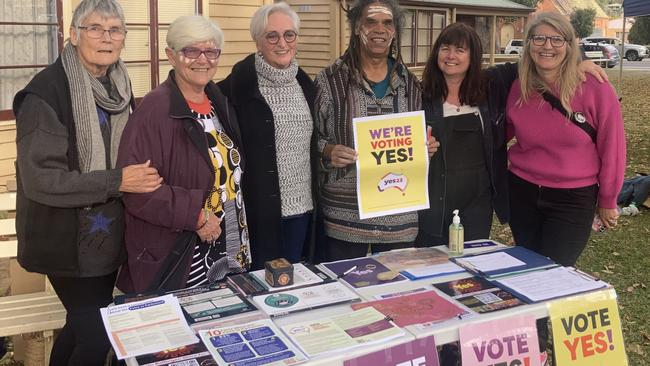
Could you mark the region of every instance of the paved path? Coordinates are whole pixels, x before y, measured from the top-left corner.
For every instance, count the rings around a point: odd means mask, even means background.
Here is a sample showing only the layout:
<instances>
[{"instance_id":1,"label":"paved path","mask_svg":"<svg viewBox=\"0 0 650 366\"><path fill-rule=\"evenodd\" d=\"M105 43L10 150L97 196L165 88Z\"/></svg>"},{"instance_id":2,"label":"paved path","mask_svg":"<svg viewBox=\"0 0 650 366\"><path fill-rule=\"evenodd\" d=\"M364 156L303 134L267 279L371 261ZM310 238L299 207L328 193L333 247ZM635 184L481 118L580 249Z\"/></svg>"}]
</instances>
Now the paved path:
<instances>
[{"instance_id":1,"label":"paved path","mask_svg":"<svg viewBox=\"0 0 650 366\"><path fill-rule=\"evenodd\" d=\"M643 71L650 72L650 58L646 58L641 61L631 61L623 60L623 68L624 72L627 71ZM618 71L620 66L621 65L617 65L617 66L609 70L614 70Z\"/></svg>"}]
</instances>

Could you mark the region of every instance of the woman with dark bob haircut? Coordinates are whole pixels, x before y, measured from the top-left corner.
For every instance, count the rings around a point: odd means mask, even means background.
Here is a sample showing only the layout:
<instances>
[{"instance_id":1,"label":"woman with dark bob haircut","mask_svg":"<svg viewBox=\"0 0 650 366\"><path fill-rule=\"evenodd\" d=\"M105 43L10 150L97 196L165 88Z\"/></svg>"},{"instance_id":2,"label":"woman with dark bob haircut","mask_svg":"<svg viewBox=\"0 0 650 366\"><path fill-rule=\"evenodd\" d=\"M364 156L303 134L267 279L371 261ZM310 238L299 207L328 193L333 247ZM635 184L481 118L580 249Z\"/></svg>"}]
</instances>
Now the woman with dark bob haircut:
<instances>
[{"instance_id":1,"label":"woman with dark bob haircut","mask_svg":"<svg viewBox=\"0 0 650 366\"><path fill-rule=\"evenodd\" d=\"M429 175L430 209L421 212L418 243L426 246L448 244L447 228L452 219L452 210L459 208L465 230L465 239L470 240L489 237L493 207L502 222L507 221L507 174L504 117L505 104L510 86L517 77L517 66L509 63L482 71L481 66L483 49L477 33L472 27L462 23L454 23L445 28L435 42L423 74L423 104L427 125L432 127L432 134L441 144L439 151L431 160Z\"/></svg>"}]
</instances>

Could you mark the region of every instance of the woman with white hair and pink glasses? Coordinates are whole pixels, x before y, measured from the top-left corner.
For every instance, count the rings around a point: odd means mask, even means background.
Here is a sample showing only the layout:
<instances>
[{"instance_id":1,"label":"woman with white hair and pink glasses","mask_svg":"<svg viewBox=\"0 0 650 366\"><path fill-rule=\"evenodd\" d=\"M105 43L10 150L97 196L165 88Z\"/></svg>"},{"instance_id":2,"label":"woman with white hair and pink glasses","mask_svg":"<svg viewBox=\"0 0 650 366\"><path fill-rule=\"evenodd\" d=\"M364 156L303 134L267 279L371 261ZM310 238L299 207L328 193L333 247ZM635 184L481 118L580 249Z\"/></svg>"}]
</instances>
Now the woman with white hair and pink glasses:
<instances>
[{"instance_id":1,"label":"woman with white hair and pink glasses","mask_svg":"<svg viewBox=\"0 0 650 366\"><path fill-rule=\"evenodd\" d=\"M250 263L249 241L241 185L241 180L245 170L236 115L230 103L212 80L216 72L223 43L223 33L217 25L207 18L199 16L181 16L172 23L168 31L166 53L172 68L166 81L145 96L131 118L122 140L118 163L124 165L143 159L150 160L164 180L163 185L154 192L141 194L126 194L123 199L126 211L126 229L125 238L129 258L119 275L118 286L126 292L160 289L168 290L204 285L223 278L227 273L247 271Z\"/></svg>"}]
</instances>

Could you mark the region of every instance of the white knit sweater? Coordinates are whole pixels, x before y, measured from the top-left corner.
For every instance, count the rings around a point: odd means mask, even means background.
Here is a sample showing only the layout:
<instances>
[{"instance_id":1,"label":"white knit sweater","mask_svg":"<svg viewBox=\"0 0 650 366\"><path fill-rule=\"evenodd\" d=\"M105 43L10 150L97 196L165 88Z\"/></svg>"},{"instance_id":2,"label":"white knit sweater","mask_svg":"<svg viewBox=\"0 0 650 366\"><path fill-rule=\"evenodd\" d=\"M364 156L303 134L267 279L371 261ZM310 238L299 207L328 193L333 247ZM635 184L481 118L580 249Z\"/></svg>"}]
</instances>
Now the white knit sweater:
<instances>
[{"instance_id":1,"label":"white knit sweater","mask_svg":"<svg viewBox=\"0 0 650 366\"><path fill-rule=\"evenodd\" d=\"M259 90L269 106L272 112L275 130L275 144L280 192L282 217L287 217L302 214L313 209L311 185L310 147L313 128L313 123L309 107L302 90L296 79L298 66L294 59L287 69L278 69L268 64L260 55L256 53L255 60L255 66L258 78Z\"/></svg>"}]
</instances>

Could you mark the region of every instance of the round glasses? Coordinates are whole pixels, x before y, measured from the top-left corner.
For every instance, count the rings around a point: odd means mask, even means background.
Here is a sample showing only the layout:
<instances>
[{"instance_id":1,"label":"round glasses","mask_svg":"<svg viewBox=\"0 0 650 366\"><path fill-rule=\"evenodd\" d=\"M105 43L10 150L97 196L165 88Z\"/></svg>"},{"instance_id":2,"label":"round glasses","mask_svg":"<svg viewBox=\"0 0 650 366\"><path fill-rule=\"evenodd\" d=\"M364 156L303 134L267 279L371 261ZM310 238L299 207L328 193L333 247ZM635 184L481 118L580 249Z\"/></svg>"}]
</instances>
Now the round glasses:
<instances>
[{"instance_id":1,"label":"round glasses","mask_svg":"<svg viewBox=\"0 0 650 366\"><path fill-rule=\"evenodd\" d=\"M277 44L280 40L280 35L278 32L272 31L273 32L269 32L264 35L265 38L268 43L273 45ZM284 39L286 43L292 43L296 41L298 34L294 31L288 30L290 31L285 31L282 36Z\"/></svg>"},{"instance_id":2,"label":"round glasses","mask_svg":"<svg viewBox=\"0 0 650 366\"><path fill-rule=\"evenodd\" d=\"M203 50L199 48L195 47L183 47L180 51L184 56L190 59L198 59L201 55L201 54L205 55L206 59L210 60L214 60L218 59L221 53L221 49L217 48L210 48Z\"/></svg>"},{"instance_id":3,"label":"round glasses","mask_svg":"<svg viewBox=\"0 0 650 366\"><path fill-rule=\"evenodd\" d=\"M112 27L108 29L104 29L104 28L98 25L92 25L88 26L80 26L76 28L81 29L86 31L87 36L94 39L98 39L102 38L105 32L108 32L110 39L117 41L124 40L127 33L126 29L119 27Z\"/></svg>"},{"instance_id":4,"label":"round glasses","mask_svg":"<svg viewBox=\"0 0 650 366\"><path fill-rule=\"evenodd\" d=\"M567 41L564 37L560 36L553 36L537 35L533 35L528 38L532 41L532 43L537 46L542 46L546 44L547 40L550 40L552 48L553 47L558 48L563 46Z\"/></svg>"}]
</instances>

